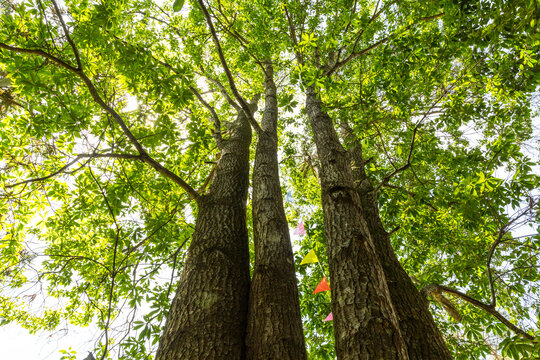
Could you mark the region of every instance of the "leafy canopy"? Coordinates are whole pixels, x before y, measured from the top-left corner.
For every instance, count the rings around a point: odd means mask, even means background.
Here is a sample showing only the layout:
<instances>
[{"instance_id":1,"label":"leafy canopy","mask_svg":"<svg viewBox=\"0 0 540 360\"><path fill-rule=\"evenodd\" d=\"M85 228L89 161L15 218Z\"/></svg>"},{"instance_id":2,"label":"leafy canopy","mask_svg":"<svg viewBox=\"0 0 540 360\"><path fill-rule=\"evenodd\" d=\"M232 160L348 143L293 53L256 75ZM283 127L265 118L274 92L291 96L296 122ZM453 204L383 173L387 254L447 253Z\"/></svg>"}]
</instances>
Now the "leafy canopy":
<instances>
[{"instance_id":1,"label":"leafy canopy","mask_svg":"<svg viewBox=\"0 0 540 360\"><path fill-rule=\"evenodd\" d=\"M331 322L322 321L331 310L328 294L310 294L326 271L325 243L317 175L318 163L302 104L304 89L315 85L338 129L347 129L361 142L367 173L377 191L381 215L401 263L420 288L430 284L447 285L496 308L507 319L530 334L538 333L539 298L538 173L538 56L540 44L537 29L538 8L535 1L331 1L240 0L208 2L222 49L240 92L246 99L263 90L261 66L266 60L275 63L280 111L279 136L283 192L291 194L286 204L291 225L304 220L308 235L296 240L296 261L314 248L323 266L298 267L302 310L310 359L334 359ZM227 138L227 121L236 113L222 92L231 92L202 13L196 2L88 1L3 0L0 36L0 183L0 282L0 322L17 322L32 332L55 329L64 320L76 325L96 324L106 335L97 342L98 355L107 351L126 359L145 358L155 350L195 222L197 207L177 178L185 180L191 188L204 193L219 150L215 135L218 130ZM453 297L462 318L461 324L451 320L437 303L431 307L456 359L483 358L497 349L510 358L531 358L538 353L538 341L523 340L486 311ZM208 110L211 106L222 123L217 124ZM175 175L164 176L158 165ZM141 157L141 148L154 162ZM34 306L43 297L45 306Z\"/></svg>"}]
</instances>

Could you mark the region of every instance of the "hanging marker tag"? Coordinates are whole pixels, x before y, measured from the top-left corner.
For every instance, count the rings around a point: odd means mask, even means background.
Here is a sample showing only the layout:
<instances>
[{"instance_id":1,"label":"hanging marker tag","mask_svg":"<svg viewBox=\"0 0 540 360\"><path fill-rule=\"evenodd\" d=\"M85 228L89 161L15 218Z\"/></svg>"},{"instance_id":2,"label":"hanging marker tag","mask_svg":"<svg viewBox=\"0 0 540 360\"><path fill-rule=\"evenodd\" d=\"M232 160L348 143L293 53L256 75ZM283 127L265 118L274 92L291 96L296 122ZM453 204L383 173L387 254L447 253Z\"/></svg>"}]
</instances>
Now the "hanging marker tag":
<instances>
[{"instance_id":1,"label":"hanging marker tag","mask_svg":"<svg viewBox=\"0 0 540 360\"><path fill-rule=\"evenodd\" d=\"M297 227L296 228L293 233L294 235L298 235L302 236L306 234L306 231L303 223L299 223Z\"/></svg>"},{"instance_id":2,"label":"hanging marker tag","mask_svg":"<svg viewBox=\"0 0 540 360\"><path fill-rule=\"evenodd\" d=\"M314 291L313 294L330 290L329 284L328 283L326 277L323 277L323 278Z\"/></svg>"},{"instance_id":3,"label":"hanging marker tag","mask_svg":"<svg viewBox=\"0 0 540 360\"><path fill-rule=\"evenodd\" d=\"M333 321L333 316L332 312L322 321Z\"/></svg>"},{"instance_id":4,"label":"hanging marker tag","mask_svg":"<svg viewBox=\"0 0 540 360\"><path fill-rule=\"evenodd\" d=\"M316 253L315 254L314 250L312 250L308 252L308 253L304 258L300 264L301 265L318 262L318 259Z\"/></svg>"}]
</instances>

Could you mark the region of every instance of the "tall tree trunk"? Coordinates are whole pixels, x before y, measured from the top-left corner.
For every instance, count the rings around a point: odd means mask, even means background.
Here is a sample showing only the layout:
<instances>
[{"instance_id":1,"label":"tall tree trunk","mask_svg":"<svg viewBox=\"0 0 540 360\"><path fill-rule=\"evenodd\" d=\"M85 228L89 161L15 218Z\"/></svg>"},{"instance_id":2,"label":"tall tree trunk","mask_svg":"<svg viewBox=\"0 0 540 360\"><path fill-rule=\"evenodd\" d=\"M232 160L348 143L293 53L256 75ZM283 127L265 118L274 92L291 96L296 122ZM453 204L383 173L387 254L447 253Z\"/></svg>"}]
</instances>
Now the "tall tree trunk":
<instances>
[{"instance_id":1,"label":"tall tree trunk","mask_svg":"<svg viewBox=\"0 0 540 360\"><path fill-rule=\"evenodd\" d=\"M307 90L306 109L312 129L321 165L320 175L325 232L328 252L336 350L338 358L342 360L355 359L408 359L407 352L400 331L396 314L393 307L383 271L362 213L361 203L353 181L350 160L346 151L341 145L331 119L327 113L322 110L322 102L312 87Z\"/></svg>"},{"instance_id":2,"label":"tall tree trunk","mask_svg":"<svg viewBox=\"0 0 540 360\"><path fill-rule=\"evenodd\" d=\"M177 291L170 310L156 356L156 360L217 359L245 359L245 337L250 280L249 275L249 260L248 237L246 225L246 204L249 179L249 148L251 141L251 128L244 113L240 111L238 116L231 129L231 136L224 144L208 194L204 195L200 201L195 229Z\"/></svg>"},{"instance_id":3,"label":"tall tree trunk","mask_svg":"<svg viewBox=\"0 0 540 360\"><path fill-rule=\"evenodd\" d=\"M261 125L263 132L258 136L253 173L253 219L254 229L255 263L250 295L247 337L247 358L255 360L300 360L307 359L302 326L294 264L288 226L283 205L279 176L277 149L277 127L278 111L275 84L273 78L273 67L269 64L266 68L265 90L265 107Z\"/></svg>"},{"instance_id":4,"label":"tall tree trunk","mask_svg":"<svg viewBox=\"0 0 540 360\"><path fill-rule=\"evenodd\" d=\"M365 217L369 231L374 241L375 247L383 268L393 304L397 314L400 328L403 338L407 346L408 353L410 360L449 360L451 356L439 331L429 311L427 301L416 288L410 278L401 265L392 248L389 235L386 231L381 220L378 208L377 195L365 172L361 145L357 141L348 125L344 124L344 138L348 145L351 156L353 177L359 193Z\"/></svg>"}]
</instances>

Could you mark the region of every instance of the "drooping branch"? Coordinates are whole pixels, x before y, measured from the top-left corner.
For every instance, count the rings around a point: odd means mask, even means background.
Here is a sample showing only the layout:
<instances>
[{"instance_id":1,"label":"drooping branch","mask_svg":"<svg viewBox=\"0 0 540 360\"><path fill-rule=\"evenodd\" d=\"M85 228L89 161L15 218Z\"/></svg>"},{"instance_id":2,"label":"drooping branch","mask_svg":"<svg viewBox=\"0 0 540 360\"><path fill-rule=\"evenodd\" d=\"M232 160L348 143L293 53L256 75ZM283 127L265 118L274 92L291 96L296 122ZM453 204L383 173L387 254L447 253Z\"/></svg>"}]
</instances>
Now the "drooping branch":
<instances>
[{"instance_id":1,"label":"drooping branch","mask_svg":"<svg viewBox=\"0 0 540 360\"><path fill-rule=\"evenodd\" d=\"M530 340L534 340L534 336L531 335L520 328L513 324L507 319L498 311L495 308L488 304L486 304L464 293L446 286L435 284L430 284L422 289L422 292L426 294L439 293L446 293L451 294L483 310L496 318L507 327L515 333L520 335Z\"/></svg>"}]
</instances>

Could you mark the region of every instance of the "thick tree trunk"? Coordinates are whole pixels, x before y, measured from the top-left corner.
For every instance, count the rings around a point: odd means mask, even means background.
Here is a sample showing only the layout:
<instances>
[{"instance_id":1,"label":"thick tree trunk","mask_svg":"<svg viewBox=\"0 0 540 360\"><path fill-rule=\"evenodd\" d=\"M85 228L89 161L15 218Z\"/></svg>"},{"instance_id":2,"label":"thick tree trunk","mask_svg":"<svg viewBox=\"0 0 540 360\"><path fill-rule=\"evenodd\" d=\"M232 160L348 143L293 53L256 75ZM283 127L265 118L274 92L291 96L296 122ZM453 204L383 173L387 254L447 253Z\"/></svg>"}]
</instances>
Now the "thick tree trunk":
<instances>
[{"instance_id":1,"label":"thick tree trunk","mask_svg":"<svg viewBox=\"0 0 540 360\"><path fill-rule=\"evenodd\" d=\"M321 108L321 101L311 87L307 92L306 109L311 125L321 165L320 177L325 231L329 264L336 350L339 360L378 359L408 359L406 348L400 332L396 314L393 307L383 271L362 213L361 203L353 182L350 160L347 153L340 143L331 119Z\"/></svg>"},{"instance_id":2,"label":"thick tree trunk","mask_svg":"<svg viewBox=\"0 0 540 360\"><path fill-rule=\"evenodd\" d=\"M262 360L301 360L307 358L302 327L295 270L287 220L285 215L279 178L277 147L277 128L278 108L272 67L268 64L265 85L266 91L264 112L261 125L263 132L258 136L253 173L253 219L254 229L255 263L250 295L247 337L247 359Z\"/></svg>"},{"instance_id":3,"label":"thick tree trunk","mask_svg":"<svg viewBox=\"0 0 540 360\"><path fill-rule=\"evenodd\" d=\"M156 360L219 359L245 359L245 340L249 287L249 261L248 238L246 223L246 204L249 179L249 147L251 140L251 128L244 114L241 111L233 126L230 139L225 142L209 192L200 201L195 229L176 295L172 304L156 356Z\"/></svg>"},{"instance_id":4,"label":"thick tree trunk","mask_svg":"<svg viewBox=\"0 0 540 360\"><path fill-rule=\"evenodd\" d=\"M409 358L413 360L449 360L451 357L440 332L436 326L428 308L428 302L415 287L410 278L399 262L391 246L389 235L386 231L381 220L378 208L377 196L371 183L367 177L365 170L361 147L352 136L350 130L346 124L345 137L351 154L353 177L359 193L365 217L369 231L374 241L375 247L383 268L393 304L397 314L401 332L407 347Z\"/></svg>"}]
</instances>

